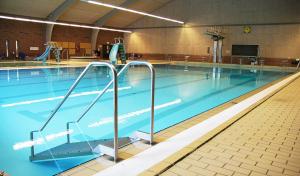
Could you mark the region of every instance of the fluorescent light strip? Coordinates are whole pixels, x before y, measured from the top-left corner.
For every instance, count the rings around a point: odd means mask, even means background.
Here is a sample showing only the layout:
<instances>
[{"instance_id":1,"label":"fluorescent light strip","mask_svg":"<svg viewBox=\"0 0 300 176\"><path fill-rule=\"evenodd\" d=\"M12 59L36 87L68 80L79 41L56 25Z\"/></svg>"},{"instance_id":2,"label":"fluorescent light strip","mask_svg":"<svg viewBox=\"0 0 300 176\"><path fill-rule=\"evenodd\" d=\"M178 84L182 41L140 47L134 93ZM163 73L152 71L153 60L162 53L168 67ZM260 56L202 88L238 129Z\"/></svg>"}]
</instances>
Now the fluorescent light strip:
<instances>
[{"instance_id":1,"label":"fluorescent light strip","mask_svg":"<svg viewBox=\"0 0 300 176\"><path fill-rule=\"evenodd\" d=\"M126 8L122 7L109 4L105 3L99 2L88 0L82 0L82 1L97 5L106 6L104 7L114 8L116 9L125 11L138 14L151 17L156 18L163 20L169 21L177 23L184 24L184 22L182 21L172 19L159 16L139 11Z\"/></svg>"},{"instance_id":2,"label":"fluorescent light strip","mask_svg":"<svg viewBox=\"0 0 300 176\"><path fill-rule=\"evenodd\" d=\"M110 31L118 32L131 33L132 33L132 31L116 29L108 28L93 26L84 25L74 24L70 23L58 22L43 20L39 20L31 19L27 18L15 17L0 15L0 18L3 19L14 20L28 22L40 23L47 24L51 24L64 26L79 27L81 28L96 29Z\"/></svg>"}]
</instances>

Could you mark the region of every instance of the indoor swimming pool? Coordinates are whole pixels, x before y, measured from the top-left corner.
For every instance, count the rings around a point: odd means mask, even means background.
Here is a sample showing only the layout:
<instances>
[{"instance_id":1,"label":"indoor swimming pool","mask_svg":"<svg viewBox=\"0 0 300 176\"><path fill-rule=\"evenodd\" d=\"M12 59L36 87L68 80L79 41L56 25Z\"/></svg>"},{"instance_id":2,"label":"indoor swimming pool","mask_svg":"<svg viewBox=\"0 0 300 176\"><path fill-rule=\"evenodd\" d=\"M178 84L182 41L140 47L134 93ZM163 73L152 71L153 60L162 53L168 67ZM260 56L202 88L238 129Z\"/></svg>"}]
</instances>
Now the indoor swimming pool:
<instances>
[{"instance_id":1,"label":"indoor swimming pool","mask_svg":"<svg viewBox=\"0 0 300 176\"><path fill-rule=\"evenodd\" d=\"M71 121L77 120L86 107L111 80L111 74L106 67L95 67L88 72L72 93L70 97L42 132L34 135L35 142L30 142L30 132L41 128L48 118L51 112L63 98L70 87L84 68L80 67L59 68L22 69L0 70L0 133L6 135L0 135L0 169L14 176L29 175L33 176L52 175L62 172L99 156L96 154L62 159L51 155L49 160L32 162L29 160L30 154L30 146L34 145L37 153L52 149L67 142L67 134L70 134L70 142L87 142L95 140L104 140L113 138L113 91L112 86L84 117L79 123L70 125L70 131L66 131L66 124ZM158 132L215 107L292 73L287 71L279 70L273 70L233 68L191 66L165 65L155 65L156 75L155 102L155 132ZM148 68L135 65L118 78L119 109L119 137L132 137L135 131L149 132L150 104L150 77Z\"/></svg>"}]
</instances>

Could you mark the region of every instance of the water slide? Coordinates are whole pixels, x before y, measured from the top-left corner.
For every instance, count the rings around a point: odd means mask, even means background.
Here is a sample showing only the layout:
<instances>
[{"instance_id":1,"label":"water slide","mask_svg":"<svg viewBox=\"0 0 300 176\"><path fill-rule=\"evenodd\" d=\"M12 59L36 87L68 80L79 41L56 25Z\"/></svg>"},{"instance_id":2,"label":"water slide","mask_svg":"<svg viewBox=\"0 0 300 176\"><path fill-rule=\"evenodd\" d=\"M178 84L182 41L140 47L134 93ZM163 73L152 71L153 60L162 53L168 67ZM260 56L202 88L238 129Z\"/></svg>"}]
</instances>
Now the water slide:
<instances>
[{"instance_id":1,"label":"water slide","mask_svg":"<svg viewBox=\"0 0 300 176\"><path fill-rule=\"evenodd\" d=\"M38 61L42 61L45 62L48 56L49 55L52 48L51 46L47 46L45 52L41 55L34 59L34 60Z\"/></svg>"},{"instance_id":2,"label":"water slide","mask_svg":"<svg viewBox=\"0 0 300 176\"><path fill-rule=\"evenodd\" d=\"M120 57L121 57L122 64L126 64L126 54L124 45L121 43L117 43L115 44L114 44L110 52L109 56L111 63L116 64L117 62L117 56L118 52L120 53Z\"/></svg>"},{"instance_id":3,"label":"water slide","mask_svg":"<svg viewBox=\"0 0 300 176\"><path fill-rule=\"evenodd\" d=\"M119 43L115 44L114 44L109 54L109 58L112 64L116 64L117 62L117 56L119 48Z\"/></svg>"}]
</instances>

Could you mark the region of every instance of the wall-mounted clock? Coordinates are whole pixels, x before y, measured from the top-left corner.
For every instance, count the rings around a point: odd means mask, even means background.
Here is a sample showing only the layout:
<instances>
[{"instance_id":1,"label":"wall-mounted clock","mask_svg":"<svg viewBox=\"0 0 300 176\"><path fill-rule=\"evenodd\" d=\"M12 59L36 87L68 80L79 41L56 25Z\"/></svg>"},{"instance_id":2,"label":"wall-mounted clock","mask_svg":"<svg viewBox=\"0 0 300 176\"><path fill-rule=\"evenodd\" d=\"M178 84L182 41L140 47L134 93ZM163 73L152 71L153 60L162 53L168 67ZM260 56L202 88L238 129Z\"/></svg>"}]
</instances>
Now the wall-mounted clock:
<instances>
[{"instance_id":1,"label":"wall-mounted clock","mask_svg":"<svg viewBox=\"0 0 300 176\"><path fill-rule=\"evenodd\" d=\"M243 32L249 34L247 33L251 33L251 27L249 26L244 26L243 31Z\"/></svg>"}]
</instances>

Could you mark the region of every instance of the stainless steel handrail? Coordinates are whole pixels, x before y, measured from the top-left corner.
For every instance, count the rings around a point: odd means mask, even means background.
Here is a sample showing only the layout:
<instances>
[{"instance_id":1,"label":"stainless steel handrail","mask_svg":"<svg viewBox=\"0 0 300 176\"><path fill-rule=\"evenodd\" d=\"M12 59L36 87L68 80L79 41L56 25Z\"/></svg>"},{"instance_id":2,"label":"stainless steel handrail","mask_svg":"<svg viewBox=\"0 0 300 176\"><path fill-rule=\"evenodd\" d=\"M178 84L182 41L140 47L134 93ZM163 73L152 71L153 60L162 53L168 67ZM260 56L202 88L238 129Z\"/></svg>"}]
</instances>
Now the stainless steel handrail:
<instances>
[{"instance_id":1,"label":"stainless steel handrail","mask_svg":"<svg viewBox=\"0 0 300 176\"><path fill-rule=\"evenodd\" d=\"M119 77L129 66L136 65L144 65L148 67L151 73L151 109L150 128L150 144L152 144L154 139L153 140L154 132L154 107L155 87L155 71L153 65L147 62L143 61L132 61L128 63L118 72L117 77ZM98 95L86 109L76 121L67 122L67 131L71 130L70 129L70 124L73 123L78 123L102 96L108 89L111 85L113 83L113 79L111 82L107 84L107 85L103 90L102 92L98 94ZM118 157L118 129L117 118L115 118L114 121L114 155L115 153L114 160L116 161ZM70 135L71 134L67 133L67 142L70 143Z\"/></svg>"},{"instance_id":2,"label":"stainless steel handrail","mask_svg":"<svg viewBox=\"0 0 300 176\"><path fill-rule=\"evenodd\" d=\"M44 125L38 130L32 131L30 133L30 138L32 142L33 140L35 131L36 132L42 132L51 120L61 107L71 94L76 87L80 81L85 75L90 68L94 66L108 66L113 74L113 78L111 82L108 84L112 85L110 84L114 83L114 101L115 105L114 116L117 122L117 109L118 111L117 104L117 97L118 99L117 92L117 79L116 81L117 76L117 72L114 66L111 64L107 62L93 62L89 64L78 77L66 94L63 99L58 105L52 112L48 118L48 119ZM34 145L32 145L31 148L31 157L34 157Z\"/></svg>"}]
</instances>

